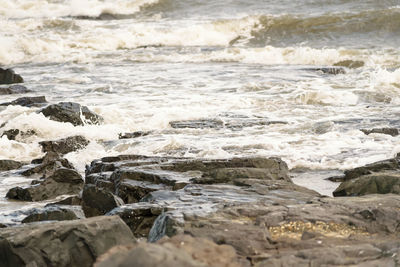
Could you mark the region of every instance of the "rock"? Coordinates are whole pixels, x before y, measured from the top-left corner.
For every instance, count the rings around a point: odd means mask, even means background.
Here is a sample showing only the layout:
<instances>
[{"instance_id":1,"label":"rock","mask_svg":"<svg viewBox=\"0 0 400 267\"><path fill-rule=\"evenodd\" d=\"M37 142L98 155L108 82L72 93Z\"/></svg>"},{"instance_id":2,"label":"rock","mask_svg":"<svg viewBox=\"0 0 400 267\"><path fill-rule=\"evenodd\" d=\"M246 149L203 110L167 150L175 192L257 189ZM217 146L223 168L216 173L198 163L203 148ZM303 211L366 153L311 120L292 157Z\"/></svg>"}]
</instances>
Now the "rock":
<instances>
[{"instance_id":1,"label":"rock","mask_svg":"<svg viewBox=\"0 0 400 267\"><path fill-rule=\"evenodd\" d=\"M378 133L383 134L390 135L394 137L399 135L399 132L397 128L375 128L371 129L361 129L360 132L361 130L364 134L368 135L372 133Z\"/></svg>"},{"instance_id":2,"label":"rock","mask_svg":"<svg viewBox=\"0 0 400 267\"><path fill-rule=\"evenodd\" d=\"M38 183L31 186L25 187L15 187L9 190L6 196L7 198L12 199L27 201L40 201L49 199L54 198L61 195L70 194L75 194L79 193L83 186L83 182L82 178L80 174L74 170L66 168L60 168L55 170L53 174L47 178L38 182Z\"/></svg>"},{"instance_id":3,"label":"rock","mask_svg":"<svg viewBox=\"0 0 400 267\"><path fill-rule=\"evenodd\" d=\"M87 219L27 225L15 227L0 229L0 261L4 267L25 266L58 266L62 267L71 266L92 266L97 257L104 253L113 246L133 244L135 240L129 229L118 216L108 216L106 217L98 217Z\"/></svg>"},{"instance_id":4,"label":"rock","mask_svg":"<svg viewBox=\"0 0 400 267\"><path fill-rule=\"evenodd\" d=\"M147 132L140 131L136 131L138 132L127 133L121 134L123 133L119 134L119 139L127 139L136 138L144 136L146 136L152 133L151 131L145 131Z\"/></svg>"},{"instance_id":5,"label":"rock","mask_svg":"<svg viewBox=\"0 0 400 267\"><path fill-rule=\"evenodd\" d=\"M209 240L202 238L194 238L187 235L180 235L172 238L163 240L155 244L144 243L136 245L121 247L117 247L113 248L105 254L100 257L94 266L99 267L136 266L146 267L147 266L198 266L229 267L241 267L234 249L230 246L224 245L218 245Z\"/></svg>"},{"instance_id":6,"label":"rock","mask_svg":"<svg viewBox=\"0 0 400 267\"><path fill-rule=\"evenodd\" d=\"M12 85L6 88L0 88L0 95L16 94L20 94L25 93L32 92L32 91L28 89L24 86L20 85Z\"/></svg>"},{"instance_id":7,"label":"rock","mask_svg":"<svg viewBox=\"0 0 400 267\"><path fill-rule=\"evenodd\" d=\"M341 67L337 67L333 66L335 67L326 67L314 68L304 69L310 71L320 72L324 74L329 74L333 75L344 74L346 73L345 69Z\"/></svg>"},{"instance_id":8,"label":"rock","mask_svg":"<svg viewBox=\"0 0 400 267\"><path fill-rule=\"evenodd\" d=\"M223 128L224 124L223 121L216 119L201 119L197 120L192 120L176 121L172 121L169 123L172 128L199 128L197 129L211 128L218 129Z\"/></svg>"},{"instance_id":9,"label":"rock","mask_svg":"<svg viewBox=\"0 0 400 267\"><path fill-rule=\"evenodd\" d=\"M38 175L42 175L43 178L48 178L46 177L52 176L57 169L62 168L74 169L71 163L66 159L61 157L58 153L52 152L48 152L44 157L40 159L36 159L32 161L32 164L40 164L21 173L22 175L27 176Z\"/></svg>"},{"instance_id":10,"label":"rock","mask_svg":"<svg viewBox=\"0 0 400 267\"><path fill-rule=\"evenodd\" d=\"M59 205L76 205L81 206L82 202L80 197L78 196L70 196L72 197L68 197L60 201L52 203L46 204L46 206L44 207Z\"/></svg>"},{"instance_id":11,"label":"rock","mask_svg":"<svg viewBox=\"0 0 400 267\"><path fill-rule=\"evenodd\" d=\"M11 160L0 160L0 171L7 171L15 169L18 169L22 167L23 165L22 163L17 161Z\"/></svg>"},{"instance_id":12,"label":"rock","mask_svg":"<svg viewBox=\"0 0 400 267\"><path fill-rule=\"evenodd\" d=\"M365 63L363 62L365 61L351 60L342 60L344 61L340 61L334 64L333 66L341 67L345 67L353 69L363 67Z\"/></svg>"},{"instance_id":13,"label":"rock","mask_svg":"<svg viewBox=\"0 0 400 267\"><path fill-rule=\"evenodd\" d=\"M26 138L36 134L37 133L33 130L29 130L25 132L21 131L17 129L11 129L3 132L2 136L8 136L6 137L10 140L16 140L16 138L19 134L22 138Z\"/></svg>"},{"instance_id":14,"label":"rock","mask_svg":"<svg viewBox=\"0 0 400 267\"><path fill-rule=\"evenodd\" d=\"M162 208L156 205L142 202L133 204L120 206L107 213L108 216L118 215L130 228L135 237L148 237L150 231L156 218L162 213Z\"/></svg>"},{"instance_id":15,"label":"rock","mask_svg":"<svg viewBox=\"0 0 400 267\"><path fill-rule=\"evenodd\" d=\"M1 103L0 106L17 105L28 107L41 107L48 103L45 98L45 96L40 96L36 97L22 97L15 100L11 102Z\"/></svg>"},{"instance_id":16,"label":"rock","mask_svg":"<svg viewBox=\"0 0 400 267\"><path fill-rule=\"evenodd\" d=\"M96 216L103 215L115 208L119 206L124 204L122 200L108 191L100 188L96 188L94 185L86 184L83 190L82 197L82 207L86 217L91 217Z\"/></svg>"},{"instance_id":17,"label":"rock","mask_svg":"<svg viewBox=\"0 0 400 267\"><path fill-rule=\"evenodd\" d=\"M103 118L89 110L86 106L81 106L80 104L71 102L62 102L50 105L40 111L44 116L48 117L52 120L63 122L68 122L76 126L84 125L85 123L92 124L100 124L103 120ZM85 118L81 118L81 114Z\"/></svg>"},{"instance_id":18,"label":"rock","mask_svg":"<svg viewBox=\"0 0 400 267\"><path fill-rule=\"evenodd\" d=\"M42 146L42 151L45 152L55 152L61 154L66 154L84 148L91 142L84 137L82 136L77 135L79 136L74 136L61 139L53 141L43 141L38 143Z\"/></svg>"},{"instance_id":19,"label":"rock","mask_svg":"<svg viewBox=\"0 0 400 267\"><path fill-rule=\"evenodd\" d=\"M362 176L354 179L343 182L333 193L334 197L343 196L357 196L371 194L386 194L391 193L396 194L400 194L400 174L397 172L382 172L378 173L372 174Z\"/></svg>"},{"instance_id":20,"label":"rock","mask_svg":"<svg viewBox=\"0 0 400 267\"><path fill-rule=\"evenodd\" d=\"M73 208L69 207L53 206L39 209L36 208L28 211L29 215L25 217L22 221L22 223L26 223L42 221L57 221L72 220L85 218L83 212L80 208L76 207Z\"/></svg>"},{"instance_id":21,"label":"rock","mask_svg":"<svg viewBox=\"0 0 400 267\"><path fill-rule=\"evenodd\" d=\"M19 83L23 83L24 81L22 77L18 74L17 74L11 69L4 69L0 68L0 84L8 84Z\"/></svg>"}]
</instances>

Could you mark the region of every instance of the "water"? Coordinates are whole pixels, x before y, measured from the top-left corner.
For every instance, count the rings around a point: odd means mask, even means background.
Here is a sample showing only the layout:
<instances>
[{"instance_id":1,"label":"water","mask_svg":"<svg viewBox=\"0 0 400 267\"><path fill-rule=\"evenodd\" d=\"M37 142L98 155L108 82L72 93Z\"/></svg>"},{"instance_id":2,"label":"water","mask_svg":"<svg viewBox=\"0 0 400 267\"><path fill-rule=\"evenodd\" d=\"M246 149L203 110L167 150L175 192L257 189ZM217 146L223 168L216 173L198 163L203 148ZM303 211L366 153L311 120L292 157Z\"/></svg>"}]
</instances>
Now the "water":
<instances>
[{"instance_id":1,"label":"water","mask_svg":"<svg viewBox=\"0 0 400 267\"><path fill-rule=\"evenodd\" d=\"M34 130L37 134L12 141L3 136L0 140L0 158L11 159L28 162L43 155L37 142L81 134L91 140L90 145L81 151L70 153L66 156L81 172L91 160L110 155L135 153L139 154L218 158L237 156L278 156L285 160L291 169L309 170L309 174L300 173L295 181L327 194L338 185L322 181L333 171L347 169L390 157L400 151L400 137L378 134L365 135L359 129L377 127L400 127L400 48L400 6L398 0L344 0L246 1L172 0L117 0L0 0L0 67L11 67L24 77L26 86L33 91L29 96L45 95L49 102L72 101L86 105L105 119L105 124L74 127L70 124L52 121L37 113L37 109L14 106L0 107L0 124L7 123L0 131L17 128L23 131ZM169 124L172 120L218 119L235 127L173 129ZM365 64L361 68L347 69L345 74L332 75L316 70L345 60L361 61ZM13 186L31 182L11 172L2 174L0 191L4 193ZM151 130L149 135L127 140L118 140L118 133ZM4 207L15 208L15 202L7 202L4 198L0 201ZM1 96L1 102L11 101L20 96ZM255 121L272 121L281 123L252 123Z\"/></svg>"}]
</instances>

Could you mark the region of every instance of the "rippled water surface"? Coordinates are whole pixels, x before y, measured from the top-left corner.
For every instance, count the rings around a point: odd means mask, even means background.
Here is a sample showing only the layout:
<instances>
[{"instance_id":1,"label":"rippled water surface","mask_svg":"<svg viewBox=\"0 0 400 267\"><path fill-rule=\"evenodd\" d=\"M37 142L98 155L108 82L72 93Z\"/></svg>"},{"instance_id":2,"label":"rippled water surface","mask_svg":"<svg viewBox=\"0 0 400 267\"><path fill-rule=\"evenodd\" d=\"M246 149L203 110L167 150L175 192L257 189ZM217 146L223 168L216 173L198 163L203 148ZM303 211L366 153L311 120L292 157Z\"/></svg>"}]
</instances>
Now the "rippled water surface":
<instances>
[{"instance_id":1,"label":"rippled water surface","mask_svg":"<svg viewBox=\"0 0 400 267\"><path fill-rule=\"evenodd\" d=\"M400 137L378 134L365 135L360 129L378 127L400 127L400 48L400 6L398 1L324 0L268 1L140 0L136 1L64 0L0 0L0 66L12 68L24 77L26 86L33 91L30 96L45 95L49 102L72 101L86 105L105 119L105 124L74 127L70 124L52 121L37 113L37 109L16 106L0 107L0 125L6 123L0 132L15 128L25 131L34 130L36 135L11 141L4 137L0 138L0 158L28 161L43 155L37 142L81 134L91 140L90 145L81 151L70 153L66 156L81 171L93 159L108 155L136 153L138 154L220 158L249 155L278 156L284 159L292 169L312 170L314 180L310 179L310 184L320 181L333 170L342 170L389 157L400 151ZM222 121L222 127L200 128L172 128L170 122L180 120L200 120ZM30 182L11 172L0 177L2 192L17 184ZM357 68L344 68L345 73L331 74L322 69L347 60L363 63ZM118 134L135 131L152 131L149 135L127 140L118 140ZM321 183L321 191L327 192L336 186ZM1 96L2 102L14 100L18 95ZM299 183L307 185L307 181L301 173Z\"/></svg>"}]
</instances>

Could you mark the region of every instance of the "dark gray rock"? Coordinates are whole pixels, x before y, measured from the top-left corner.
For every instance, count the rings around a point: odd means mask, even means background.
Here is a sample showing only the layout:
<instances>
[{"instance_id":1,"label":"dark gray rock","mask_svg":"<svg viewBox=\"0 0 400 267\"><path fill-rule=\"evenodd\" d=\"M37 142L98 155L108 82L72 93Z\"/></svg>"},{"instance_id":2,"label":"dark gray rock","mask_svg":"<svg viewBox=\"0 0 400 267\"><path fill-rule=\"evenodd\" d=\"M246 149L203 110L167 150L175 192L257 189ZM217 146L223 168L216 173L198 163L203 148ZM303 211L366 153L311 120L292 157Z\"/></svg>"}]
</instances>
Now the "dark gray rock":
<instances>
[{"instance_id":1,"label":"dark gray rock","mask_svg":"<svg viewBox=\"0 0 400 267\"><path fill-rule=\"evenodd\" d=\"M86 106L81 106L80 104L71 102L62 102L50 105L40 111L44 116L48 117L52 120L63 122L69 122L75 126L84 125L84 123L93 124L99 124L103 122L103 118L89 110ZM81 115L83 116L85 121L82 120Z\"/></svg>"},{"instance_id":2,"label":"dark gray rock","mask_svg":"<svg viewBox=\"0 0 400 267\"><path fill-rule=\"evenodd\" d=\"M1 103L0 106L17 105L28 107L41 107L47 104L48 103L46 100L45 96L39 96L37 97L22 97L15 100L11 102Z\"/></svg>"},{"instance_id":3,"label":"dark gray rock","mask_svg":"<svg viewBox=\"0 0 400 267\"><path fill-rule=\"evenodd\" d=\"M374 128L372 129L361 129L361 131L367 135L371 134L372 133L378 133L383 134L390 135L394 137L399 135L399 130L396 128Z\"/></svg>"},{"instance_id":4,"label":"dark gray rock","mask_svg":"<svg viewBox=\"0 0 400 267\"><path fill-rule=\"evenodd\" d=\"M36 159L32 161L32 164L39 164L39 165L24 171L21 174L25 176L40 175L44 178L46 178L53 175L56 170L60 168L63 168L74 169L71 163L66 159L61 157L58 153L52 152L48 152L44 157L40 159Z\"/></svg>"},{"instance_id":5,"label":"dark gray rock","mask_svg":"<svg viewBox=\"0 0 400 267\"><path fill-rule=\"evenodd\" d=\"M33 185L26 187L15 187L9 190L6 197L11 199L27 201L40 201L54 198L61 195L72 194L78 194L83 186L83 182L82 178L80 174L74 170L66 168L60 168L55 170L53 174L43 180L39 180Z\"/></svg>"},{"instance_id":6,"label":"dark gray rock","mask_svg":"<svg viewBox=\"0 0 400 267\"><path fill-rule=\"evenodd\" d=\"M334 197L345 196L358 196L370 194L386 194L391 193L396 194L400 194L400 174L397 172L381 172L373 174L365 175L360 177L350 180L343 182L333 193Z\"/></svg>"},{"instance_id":7,"label":"dark gray rock","mask_svg":"<svg viewBox=\"0 0 400 267\"><path fill-rule=\"evenodd\" d=\"M93 185L88 184L84 186L82 194L82 207L86 217L91 217L96 216L103 215L115 208L119 206L124 204L122 200L118 197L112 194L112 193L101 188L97 188L97 187Z\"/></svg>"},{"instance_id":8,"label":"dark gray rock","mask_svg":"<svg viewBox=\"0 0 400 267\"><path fill-rule=\"evenodd\" d=\"M37 133L33 130L29 130L25 132L18 129L12 129L4 131L2 135L0 136L8 136L6 137L10 140L16 140L16 138L19 134L21 138L26 138L36 134Z\"/></svg>"},{"instance_id":9,"label":"dark gray rock","mask_svg":"<svg viewBox=\"0 0 400 267\"><path fill-rule=\"evenodd\" d=\"M26 212L30 214L22 220L22 223L28 223L42 221L57 221L72 220L85 218L82 209L79 207L67 207L53 206L38 209L36 208Z\"/></svg>"},{"instance_id":10,"label":"dark gray rock","mask_svg":"<svg viewBox=\"0 0 400 267\"><path fill-rule=\"evenodd\" d=\"M42 151L45 152L55 152L61 154L66 154L84 148L91 142L84 137L82 136L77 135L79 136L73 136L53 141L43 141L38 143L42 146Z\"/></svg>"},{"instance_id":11,"label":"dark gray rock","mask_svg":"<svg viewBox=\"0 0 400 267\"><path fill-rule=\"evenodd\" d=\"M134 243L135 239L126 224L117 216L107 216L87 219L27 225L15 227L0 229L0 261L4 267L27 266L58 266L62 267L71 266L92 266L97 257L104 253L113 246L120 245L126 245Z\"/></svg>"},{"instance_id":12,"label":"dark gray rock","mask_svg":"<svg viewBox=\"0 0 400 267\"><path fill-rule=\"evenodd\" d=\"M0 84L8 84L19 83L23 83L24 81L22 77L18 74L17 74L11 69L4 69L0 68Z\"/></svg>"},{"instance_id":13,"label":"dark gray rock","mask_svg":"<svg viewBox=\"0 0 400 267\"><path fill-rule=\"evenodd\" d=\"M20 94L24 93L33 92L25 87L26 86L20 85L11 85L11 86L4 88L0 88L0 95L16 94Z\"/></svg>"},{"instance_id":14,"label":"dark gray rock","mask_svg":"<svg viewBox=\"0 0 400 267\"><path fill-rule=\"evenodd\" d=\"M17 161L11 160L0 160L0 171L6 171L10 170L17 169L21 168L23 165L22 163Z\"/></svg>"},{"instance_id":15,"label":"dark gray rock","mask_svg":"<svg viewBox=\"0 0 400 267\"><path fill-rule=\"evenodd\" d=\"M321 72L319 73L325 74L336 75L341 74L345 74L346 72L344 68L342 67L337 67L334 66L330 67L324 67L308 68L304 70L310 71Z\"/></svg>"},{"instance_id":16,"label":"dark gray rock","mask_svg":"<svg viewBox=\"0 0 400 267\"><path fill-rule=\"evenodd\" d=\"M198 120L192 120L176 121L172 121L169 123L172 128L196 128L200 129L209 128L213 128L218 129L223 128L224 124L222 120L214 119L200 119Z\"/></svg>"},{"instance_id":17,"label":"dark gray rock","mask_svg":"<svg viewBox=\"0 0 400 267\"><path fill-rule=\"evenodd\" d=\"M47 204L45 207L51 206L64 205L76 205L81 206L82 202L81 197L77 196L71 196L59 201L52 203Z\"/></svg>"},{"instance_id":18,"label":"dark gray rock","mask_svg":"<svg viewBox=\"0 0 400 267\"><path fill-rule=\"evenodd\" d=\"M121 134L123 133L119 134L119 139L129 139L136 138L144 136L146 136L152 133L151 131L145 131L147 132L141 131L136 131L138 132L127 133Z\"/></svg>"}]
</instances>

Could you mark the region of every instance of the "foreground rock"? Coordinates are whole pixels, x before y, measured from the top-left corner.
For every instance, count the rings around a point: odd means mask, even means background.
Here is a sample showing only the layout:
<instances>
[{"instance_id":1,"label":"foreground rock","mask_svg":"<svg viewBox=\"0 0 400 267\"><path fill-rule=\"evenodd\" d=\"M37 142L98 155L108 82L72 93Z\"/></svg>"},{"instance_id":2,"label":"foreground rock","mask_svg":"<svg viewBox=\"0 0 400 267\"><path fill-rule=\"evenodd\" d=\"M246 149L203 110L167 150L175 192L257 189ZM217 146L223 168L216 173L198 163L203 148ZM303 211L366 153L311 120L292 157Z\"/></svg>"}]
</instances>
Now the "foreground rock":
<instances>
[{"instance_id":1,"label":"foreground rock","mask_svg":"<svg viewBox=\"0 0 400 267\"><path fill-rule=\"evenodd\" d=\"M84 187L82 194L82 207L86 217L91 217L96 216L103 215L115 208L124 204L122 200L118 197L107 191L101 188L97 188L93 185L89 184Z\"/></svg>"},{"instance_id":2,"label":"foreground rock","mask_svg":"<svg viewBox=\"0 0 400 267\"><path fill-rule=\"evenodd\" d=\"M24 81L22 77L18 74L17 74L11 69L4 69L0 68L0 84L8 84L19 83L23 83Z\"/></svg>"},{"instance_id":3,"label":"foreground rock","mask_svg":"<svg viewBox=\"0 0 400 267\"><path fill-rule=\"evenodd\" d=\"M103 121L102 117L89 110L86 106L81 106L80 104L71 102L62 102L50 105L40 111L44 116L48 117L52 120L63 122L68 122L76 126L80 126L86 123L91 124L99 124Z\"/></svg>"},{"instance_id":4,"label":"foreground rock","mask_svg":"<svg viewBox=\"0 0 400 267\"><path fill-rule=\"evenodd\" d=\"M53 141L43 141L39 143L42 147L42 151L45 152L53 152L61 154L66 154L84 148L91 142L82 136L71 136L73 137L69 137Z\"/></svg>"},{"instance_id":5,"label":"foreground rock","mask_svg":"<svg viewBox=\"0 0 400 267\"><path fill-rule=\"evenodd\" d=\"M45 96L39 96L37 97L22 97L10 102L2 103L0 105L1 106L16 105L28 107L41 107L47 104L48 103L46 100Z\"/></svg>"},{"instance_id":6,"label":"foreground rock","mask_svg":"<svg viewBox=\"0 0 400 267\"><path fill-rule=\"evenodd\" d=\"M196 238L205 238L217 244L233 246L239 259L230 261L241 265L278 266L326 266L360 265L367 261L379 266L394 263L400 250L400 241L398 241L400 213L400 196L391 194L336 198L324 197L313 191L293 184L289 178L286 164L278 158L239 158L216 160L163 157L149 157L136 155L113 156L94 161L87 169L86 183L94 187L121 197L127 203L110 211L106 215L119 215L126 223L136 237L147 237L150 242L160 242L166 237L173 237L184 233ZM348 176L356 176L362 173L385 169L395 169L398 165L397 160L393 159L368 166L355 172L348 172ZM146 255L148 249L155 251L160 255L164 255L164 250L157 245L138 249ZM112 259L121 264L130 257L125 254ZM150 256L145 256L151 264L158 261ZM142 254L133 251L129 251L140 259ZM170 251L171 256L176 252ZM202 262L205 266L209 263Z\"/></svg>"},{"instance_id":7,"label":"foreground rock","mask_svg":"<svg viewBox=\"0 0 400 267\"><path fill-rule=\"evenodd\" d=\"M31 163L34 164L38 164L38 165L27 170L21 173L22 175L27 176L31 176L33 175L38 176L42 178L46 178L52 176L57 169L62 168L74 169L71 163L66 159L61 157L60 154L53 152L49 152L42 158L33 160Z\"/></svg>"},{"instance_id":8,"label":"foreground rock","mask_svg":"<svg viewBox=\"0 0 400 267\"><path fill-rule=\"evenodd\" d=\"M11 85L11 86L4 88L0 88L0 95L17 94L19 94L31 92L32 91L28 89L24 86L20 85Z\"/></svg>"},{"instance_id":9,"label":"foreground rock","mask_svg":"<svg viewBox=\"0 0 400 267\"><path fill-rule=\"evenodd\" d=\"M225 245L218 245L208 239L198 238L194 238L187 235L181 235L168 239L162 240L156 244L147 243L143 243L135 245L125 246L121 246L113 248L99 258L94 266L97 267L111 267L134 266L148 267L159 266L171 267L180 266L194 266L233 267L237 267L242 266L239 261L233 247Z\"/></svg>"},{"instance_id":10,"label":"foreground rock","mask_svg":"<svg viewBox=\"0 0 400 267\"><path fill-rule=\"evenodd\" d=\"M0 261L4 267L27 266L58 266L62 267L67 266L92 266L96 258L112 247L118 245L126 245L134 243L135 240L129 229L120 218L116 216L110 217L107 216L88 219L29 225L0 229Z\"/></svg>"},{"instance_id":11,"label":"foreground rock","mask_svg":"<svg viewBox=\"0 0 400 267\"><path fill-rule=\"evenodd\" d=\"M33 185L26 187L15 187L9 190L6 196L7 198L12 199L27 201L40 201L54 198L61 195L71 194L75 194L79 193L83 186L83 180L80 174L74 170L66 168L60 168L54 171L53 175L41 180L34 181Z\"/></svg>"}]
</instances>

